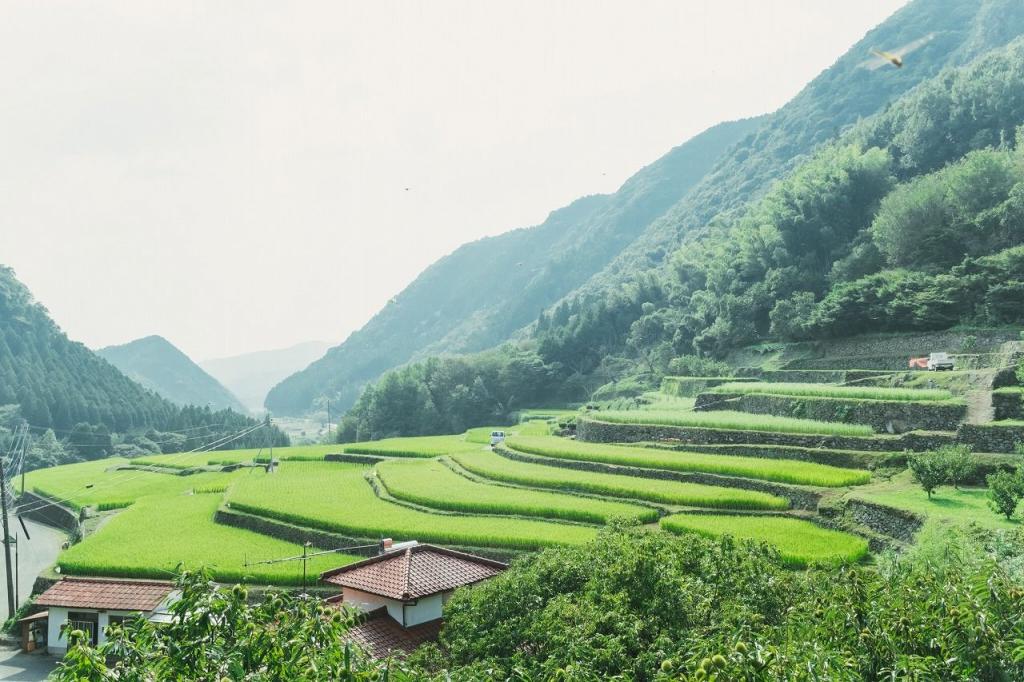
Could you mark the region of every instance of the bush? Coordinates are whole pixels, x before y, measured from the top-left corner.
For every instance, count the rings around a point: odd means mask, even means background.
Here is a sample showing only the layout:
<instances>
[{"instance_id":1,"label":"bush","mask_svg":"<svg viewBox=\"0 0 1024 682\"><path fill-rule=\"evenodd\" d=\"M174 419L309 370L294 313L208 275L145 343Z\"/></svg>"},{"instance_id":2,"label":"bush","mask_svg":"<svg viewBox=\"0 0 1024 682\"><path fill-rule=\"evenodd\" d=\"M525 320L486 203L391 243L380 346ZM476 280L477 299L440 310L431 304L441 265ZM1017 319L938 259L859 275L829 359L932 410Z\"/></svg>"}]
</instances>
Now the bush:
<instances>
[{"instance_id":1,"label":"bush","mask_svg":"<svg viewBox=\"0 0 1024 682\"><path fill-rule=\"evenodd\" d=\"M669 370L670 374L678 376L717 377L732 376L733 370L731 366L726 363L707 358L694 355L684 355L672 359L669 363Z\"/></svg>"},{"instance_id":2,"label":"bush","mask_svg":"<svg viewBox=\"0 0 1024 682\"><path fill-rule=\"evenodd\" d=\"M943 461L949 483L957 490L960 483L971 478L977 472L978 466L977 460L973 454L971 446L963 444L955 444L941 447L938 452Z\"/></svg>"},{"instance_id":3,"label":"bush","mask_svg":"<svg viewBox=\"0 0 1024 682\"><path fill-rule=\"evenodd\" d=\"M1015 474L1005 470L1001 470L986 476L986 481L989 487L989 504L993 511L1005 515L1008 521L1015 512L1024 493L1024 483L1020 474Z\"/></svg>"},{"instance_id":4,"label":"bush","mask_svg":"<svg viewBox=\"0 0 1024 682\"><path fill-rule=\"evenodd\" d=\"M927 494L929 499L936 488L949 479L945 458L939 451L928 451L908 454L908 466L913 474L914 480L920 484Z\"/></svg>"}]
</instances>

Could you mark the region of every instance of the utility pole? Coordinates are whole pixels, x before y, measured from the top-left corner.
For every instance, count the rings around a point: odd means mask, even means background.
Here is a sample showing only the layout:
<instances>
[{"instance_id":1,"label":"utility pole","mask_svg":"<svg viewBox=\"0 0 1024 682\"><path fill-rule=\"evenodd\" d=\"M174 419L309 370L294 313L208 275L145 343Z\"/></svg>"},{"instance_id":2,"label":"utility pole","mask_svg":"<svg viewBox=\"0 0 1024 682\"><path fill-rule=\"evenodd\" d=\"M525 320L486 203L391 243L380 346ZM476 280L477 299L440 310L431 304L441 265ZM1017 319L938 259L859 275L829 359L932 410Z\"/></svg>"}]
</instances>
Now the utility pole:
<instances>
[{"instance_id":1,"label":"utility pole","mask_svg":"<svg viewBox=\"0 0 1024 682\"><path fill-rule=\"evenodd\" d=\"M6 478L4 467L0 461L0 509L2 509L2 522L4 553L6 573L6 579L8 610L9 617L14 616L16 611L13 576L9 529L8 508L8 500Z\"/></svg>"},{"instance_id":2,"label":"utility pole","mask_svg":"<svg viewBox=\"0 0 1024 682\"><path fill-rule=\"evenodd\" d=\"M302 565L303 573L303 583L302 594L305 595L307 591L307 563L309 559L308 554L308 549L311 545L311 542L307 541L303 545Z\"/></svg>"},{"instance_id":3,"label":"utility pole","mask_svg":"<svg viewBox=\"0 0 1024 682\"><path fill-rule=\"evenodd\" d=\"M326 402L327 410L327 429L329 433L331 430L331 418L330 399L328 398Z\"/></svg>"}]
</instances>

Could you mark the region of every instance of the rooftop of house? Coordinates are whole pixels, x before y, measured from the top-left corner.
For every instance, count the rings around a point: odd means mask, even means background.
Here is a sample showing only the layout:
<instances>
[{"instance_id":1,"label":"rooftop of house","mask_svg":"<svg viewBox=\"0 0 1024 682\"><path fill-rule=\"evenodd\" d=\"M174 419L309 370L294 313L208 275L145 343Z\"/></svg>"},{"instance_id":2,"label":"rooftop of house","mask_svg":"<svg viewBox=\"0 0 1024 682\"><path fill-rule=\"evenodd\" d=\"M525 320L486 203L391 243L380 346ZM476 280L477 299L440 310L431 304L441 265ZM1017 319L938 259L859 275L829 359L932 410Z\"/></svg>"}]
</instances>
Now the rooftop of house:
<instances>
[{"instance_id":1,"label":"rooftop of house","mask_svg":"<svg viewBox=\"0 0 1024 682\"><path fill-rule=\"evenodd\" d=\"M382 607L366 614L360 622L348 631L346 638L366 651L375 658L382 659L395 654L410 653L424 642L437 640L443 621L437 619L407 628L403 627L388 614L386 608Z\"/></svg>"},{"instance_id":2,"label":"rooftop of house","mask_svg":"<svg viewBox=\"0 0 1024 682\"><path fill-rule=\"evenodd\" d=\"M321 574L321 579L328 583L358 590L396 600L408 601L447 591L484 580L498 574L507 568L506 564L497 561L427 544L419 544L414 546L389 552Z\"/></svg>"},{"instance_id":3,"label":"rooftop of house","mask_svg":"<svg viewBox=\"0 0 1024 682\"><path fill-rule=\"evenodd\" d=\"M40 595L35 602L38 606L148 612L153 610L165 600L175 587L171 582L163 581L76 577L65 577Z\"/></svg>"}]
</instances>

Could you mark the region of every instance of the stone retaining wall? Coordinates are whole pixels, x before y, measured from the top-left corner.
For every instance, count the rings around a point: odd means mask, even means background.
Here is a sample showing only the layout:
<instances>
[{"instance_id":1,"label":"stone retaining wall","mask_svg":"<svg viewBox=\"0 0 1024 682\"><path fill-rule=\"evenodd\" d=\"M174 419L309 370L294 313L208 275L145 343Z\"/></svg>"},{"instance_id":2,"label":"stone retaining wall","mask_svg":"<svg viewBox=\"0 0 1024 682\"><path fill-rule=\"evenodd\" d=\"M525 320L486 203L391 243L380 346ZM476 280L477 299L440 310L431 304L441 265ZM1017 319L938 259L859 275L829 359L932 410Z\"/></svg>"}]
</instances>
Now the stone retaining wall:
<instances>
[{"instance_id":1,"label":"stone retaining wall","mask_svg":"<svg viewBox=\"0 0 1024 682\"><path fill-rule=\"evenodd\" d=\"M215 523L247 530L255 532L299 545L310 542L316 547L328 549L338 547L363 545L375 543L377 539L356 538L336 533L307 528L277 520L257 516L222 507L217 510L214 519ZM375 547L357 550L352 550L348 553L365 556L374 556L378 553Z\"/></svg>"},{"instance_id":2,"label":"stone retaining wall","mask_svg":"<svg viewBox=\"0 0 1024 682\"><path fill-rule=\"evenodd\" d=\"M1024 419L1024 392L1018 391L997 391L992 392L992 403L994 410L994 420L1000 420L1011 419L1020 420Z\"/></svg>"},{"instance_id":3,"label":"stone retaining wall","mask_svg":"<svg viewBox=\"0 0 1024 682\"><path fill-rule=\"evenodd\" d=\"M20 504L27 505L34 507L23 513L26 517L44 524L63 529L73 537L81 537L81 527L79 517L79 513L44 497L30 491L26 491L18 498ZM44 506L37 506L37 503L44 503L48 503Z\"/></svg>"},{"instance_id":4,"label":"stone retaining wall","mask_svg":"<svg viewBox=\"0 0 1024 682\"><path fill-rule=\"evenodd\" d=\"M954 434L937 432L912 432L899 435L880 435L868 437L782 433L759 431L733 430L647 424L614 424L587 417L580 417L577 421L577 438L581 441L611 443L634 443L646 441L676 441L682 443L713 444L753 444L883 452L899 452L907 449L916 451L929 450L955 442Z\"/></svg>"},{"instance_id":5,"label":"stone retaining wall","mask_svg":"<svg viewBox=\"0 0 1024 682\"><path fill-rule=\"evenodd\" d=\"M904 433L917 430L953 430L966 416L967 404L951 401L900 401L860 400L826 397L815 397L754 394L703 393L696 398L694 410L736 410L754 414L777 415L825 421L870 425L877 433Z\"/></svg>"},{"instance_id":6,"label":"stone retaining wall","mask_svg":"<svg viewBox=\"0 0 1024 682\"><path fill-rule=\"evenodd\" d=\"M845 510L855 521L877 532L906 543L910 543L923 524L923 518L912 512L887 506L854 499L850 499L845 502Z\"/></svg>"},{"instance_id":7,"label":"stone retaining wall","mask_svg":"<svg viewBox=\"0 0 1024 682\"><path fill-rule=\"evenodd\" d=\"M973 424L962 424L957 431L957 440L971 446L975 452L1014 453L1018 444L1024 444L1024 425L1001 426L992 424L977 425Z\"/></svg>"},{"instance_id":8,"label":"stone retaining wall","mask_svg":"<svg viewBox=\"0 0 1024 682\"><path fill-rule=\"evenodd\" d=\"M514 451L502 446L495 446L494 452L509 459L523 462L583 471L624 475L663 480L669 480L742 489L763 492L787 498L794 509L816 510L822 494L809 488L803 488L752 479L694 472L682 472L576 460L543 457Z\"/></svg>"}]
</instances>

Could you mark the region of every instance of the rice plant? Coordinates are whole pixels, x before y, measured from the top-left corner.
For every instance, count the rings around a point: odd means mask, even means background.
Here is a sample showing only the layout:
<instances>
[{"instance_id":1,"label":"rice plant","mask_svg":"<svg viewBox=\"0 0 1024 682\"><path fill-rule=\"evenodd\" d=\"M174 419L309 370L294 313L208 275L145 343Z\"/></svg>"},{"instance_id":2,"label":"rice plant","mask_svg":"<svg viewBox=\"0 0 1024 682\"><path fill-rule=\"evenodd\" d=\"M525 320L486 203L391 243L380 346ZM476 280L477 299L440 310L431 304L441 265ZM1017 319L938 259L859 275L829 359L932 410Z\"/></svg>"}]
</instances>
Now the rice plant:
<instances>
[{"instance_id":1,"label":"rice plant","mask_svg":"<svg viewBox=\"0 0 1024 682\"><path fill-rule=\"evenodd\" d=\"M475 482L457 473L439 461L390 461L377 464L376 471L380 480L392 497L427 507L461 512L531 516L603 524L615 516L650 522L658 519L656 510L643 506L570 495Z\"/></svg>"},{"instance_id":2,"label":"rice plant","mask_svg":"<svg viewBox=\"0 0 1024 682\"><path fill-rule=\"evenodd\" d=\"M819 435L850 436L871 436L875 432L867 425L826 422L804 419L726 411L693 412L654 410L631 410L627 411L603 411L593 414L591 418L610 423L659 425L730 430L759 431Z\"/></svg>"},{"instance_id":3,"label":"rice plant","mask_svg":"<svg viewBox=\"0 0 1024 682\"><path fill-rule=\"evenodd\" d=\"M743 394L759 394L816 398L830 398L887 401L909 401L916 402L953 400L953 395L949 391L940 389L915 389L867 386L839 386L824 384L800 383L776 383L744 382L716 386L706 391L712 393Z\"/></svg>"},{"instance_id":4,"label":"rice plant","mask_svg":"<svg viewBox=\"0 0 1024 682\"><path fill-rule=\"evenodd\" d=\"M433 436L383 439L381 440L347 444L338 447L346 453L372 455L391 457L422 457L429 458L461 451L474 450L480 448L478 444L469 442L461 435L444 435L442 436Z\"/></svg>"},{"instance_id":5,"label":"rice plant","mask_svg":"<svg viewBox=\"0 0 1024 682\"><path fill-rule=\"evenodd\" d=\"M356 464L285 462L275 474L239 477L226 496L232 509L308 527L343 533L354 537L377 538L381 536L467 546L534 549L546 546L583 543L595 537L597 529L580 525L528 519L430 513L409 508L378 498L365 478L366 468Z\"/></svg>"},{"instance_id":6,"label":"rice plant","mask_svg":"<svg viewBox=\"0 0 1024 682\"><path fill-rule=\"evenodd\" d=\"M858 561L868 554L868 542L859 536L820 527L810 522L783 516L758 516L691 514L676 514L662 519L660 523L664 529L680 534L690 532L709 537L731 536L740 540L750 540L769 543L778 550L783 561L790 566L800 568L818 564L835 565Z\"/></svg>"},{"instance_id":7,"label":"rice plant","mask_svg":"<svg viewBox=\"0 0 1024 682\"><path fill-rule=\"evenodd\" d=\"M673 505L709 508L759 510L781 510L789 507L789 502L784 498L766 493L735 488L576 470L560 467L514 461L490 452L452 455L452 459L461 467L474 474L492 480L551 489L576 491Z\"/></svg>"},{"instance_id":8,"label":"rice plant","mask_svg":"<svg viewBox=\"0 0 1024 682\"><path fill-rule=\"evenodd\" d=\"M583 442L554 437L516 437L508 441L508 447L521 452L559 459L586 461L683 472L694 472L743 477L794 484L833 487L863 484L870 481L870 472L837 467L805 461L693 453Z\"/></svg>"}]
</instances>

